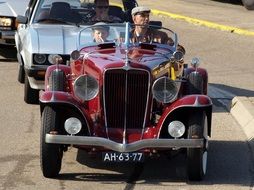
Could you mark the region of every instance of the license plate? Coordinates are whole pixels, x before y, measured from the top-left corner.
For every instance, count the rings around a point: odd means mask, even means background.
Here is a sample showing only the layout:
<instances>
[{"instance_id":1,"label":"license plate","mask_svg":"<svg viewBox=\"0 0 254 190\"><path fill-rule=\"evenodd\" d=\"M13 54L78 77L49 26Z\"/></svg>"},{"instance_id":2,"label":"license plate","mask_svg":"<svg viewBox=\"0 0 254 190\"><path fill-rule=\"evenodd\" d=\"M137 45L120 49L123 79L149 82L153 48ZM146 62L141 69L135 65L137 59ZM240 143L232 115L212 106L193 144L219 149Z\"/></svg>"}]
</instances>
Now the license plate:
<instances>
[{"instance_id":1,"label":"license plate","mask_svg":"<svg viewBox=\"0 0 254 190\"><path fill-rule=\"evenodd\" d=\"M105 152L107 153L102 153L102 158L104 162L143 162L144 160L144 155L143 153L135 152L126 153L112 152Z\"/></svg>"}]
</instances>

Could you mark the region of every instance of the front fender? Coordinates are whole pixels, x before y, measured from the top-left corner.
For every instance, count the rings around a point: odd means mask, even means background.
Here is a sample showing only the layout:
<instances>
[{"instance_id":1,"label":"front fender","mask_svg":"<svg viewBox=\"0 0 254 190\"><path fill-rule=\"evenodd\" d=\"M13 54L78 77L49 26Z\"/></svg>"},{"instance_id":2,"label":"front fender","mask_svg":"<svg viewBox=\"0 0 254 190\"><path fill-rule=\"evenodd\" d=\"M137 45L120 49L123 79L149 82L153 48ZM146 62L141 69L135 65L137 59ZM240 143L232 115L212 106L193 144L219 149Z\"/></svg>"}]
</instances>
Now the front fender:
<instances>
[{"instance_id":1,"label":"front fender","mask_svg":"<svg viewBox=\"0 0 254 190\"><path fill-rule=\"evenodd\" d=\"M166 107L165 108L162 115L159 120L157 126L160 132L165 123L166 125L169 119L170 120L174 120L176 119L183 120L187 118L187 115L184 114L190 114L193 112L200 110L204 110L206 113L208 120L208 134L210 137L211 133L211 128L212 108L212 101L209 96L203 95L189 95L181 98Z\"/></svg>"},{"instance_id":2,"label":"front fender","mask_svg":"<svg viewBox=\"0 0 254 190\"><path fill-rule=\"evenodd\" d=\"M65 108L70 112L78 114L85 122L87 127L88 132L91 134L92 124L93 123L92 120L84 106L82 105L69 94L65 92L55 91L47 91L40 94L40 110L41 114L46 106L53 107L56 109L61 109Z\"/></svg>"}]
</instances>

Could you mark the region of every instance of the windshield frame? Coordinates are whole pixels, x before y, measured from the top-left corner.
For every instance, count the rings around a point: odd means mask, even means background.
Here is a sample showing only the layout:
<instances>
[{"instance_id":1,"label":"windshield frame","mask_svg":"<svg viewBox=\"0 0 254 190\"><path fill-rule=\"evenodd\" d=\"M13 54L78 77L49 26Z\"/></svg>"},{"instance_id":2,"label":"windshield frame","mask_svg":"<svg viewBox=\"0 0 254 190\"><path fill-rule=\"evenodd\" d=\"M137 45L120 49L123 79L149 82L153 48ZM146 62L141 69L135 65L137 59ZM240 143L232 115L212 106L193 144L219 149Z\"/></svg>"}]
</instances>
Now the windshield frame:
<instances>
[{"instance_id":1,"label":"windshield frame","mask_svg":"<svg viewBox=\"0 0 254 190\"><path fill-rule=\"evenodd\" d=\"M176 33L172 30L164 27L159 27L155 25L148 25L148 27L169 32L171 34L174 44L171 46L167 44L155 43L153 42L149 43L131 42L131 36L130 31L136 26L145 26L143 25L137 25L127 22L125 23L109 23L111 24L103 23L99 24L99 22L96 26L94 25L86 26L86 27L80 30L77 36L77 47L80 49L91 46L98 46L98 43L94 42L88 43L81 43L82 41L82 34L87 31L92 29L93 28L98 26L107 27L114 27L118 28L122 27L125 32L124 35L124 41L113 41L115 44L115 46L120 46L121 48L128 49L132 47L137 47L143 45L141 44L153 45L157 47L162 49L169 50L174 53L177 49L178 43L178 37ZM121 37L121 33L120 31L117 37ZM103 43L99 43L99 44L108 43L110 42L101 42Z\"/></svg>"}]
</instances>

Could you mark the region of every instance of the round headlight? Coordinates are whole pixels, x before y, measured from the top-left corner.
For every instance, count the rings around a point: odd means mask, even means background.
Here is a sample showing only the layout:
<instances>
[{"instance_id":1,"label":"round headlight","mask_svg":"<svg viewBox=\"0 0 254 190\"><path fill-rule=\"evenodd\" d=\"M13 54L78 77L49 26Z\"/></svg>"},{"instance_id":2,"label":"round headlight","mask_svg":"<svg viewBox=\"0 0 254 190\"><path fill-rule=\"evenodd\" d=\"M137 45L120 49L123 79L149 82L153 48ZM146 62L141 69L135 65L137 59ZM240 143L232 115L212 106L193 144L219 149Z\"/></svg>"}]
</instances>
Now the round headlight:
<instances>
[{"instance_id":1,"label":"round headlight","mask_svg":"<svg viewBox=\"0 0 254 190\"><path fill-rule=\"evenodd\" d=\"M168 128L168 132L172 137L177 138L181 137L185 132L185 128L184 124L180 121L173 121L169 123Z\"/></svg>"},{"instance_id":2,"label":"round headlight","mask_svg":"<svg viewBox=\"0 0 254 190\"><path fill-rule=\"evenodd\" d=\"M56 54L51 54L53 55L49 55L48 58L49 63L54 64L61 64L63 61L62 57L60 55Z\"/></svg>"},{"instance_id":3,"label":"round headlight","mask_svg":"<svg viewBox=\"0 0 254 190\"><path fill-rule=\"evenodd\" d=\"M46 55L42 54L35 54L34 57L34 61L38 64L44 64L46 61Z\"/></svg>"},{"instance_id":4,"label":"round headlight","mask_svg":"<svg viewBox=\"0 0 254 190\"><path fill-rule=\"evenodd\" d=\"M92 99L96 97L98 93L99 89L99 85L97 81L94 77L87 75L83 75L81 76L75 80L74 85L74 89L75 95L79 97L81 99L87 101Z\"/></svg>"},{"instance_id":5,"label":"round headlight","mask_svg":"<svg viewBox=\"0 0 254 190\"><path fill-rule=\"evenodd\" d=\"M68 119L67 119L64 124L64 129L65 127L66 132L72 135L74 135L80 132L80 131L82 127L81 121L79 119L72 117Z\"/></svg>"},{"instance_id":6,"label":"round headlight","mask_svg":"<svg viewBox=\"0 0 254 190\"><path fill-rule=\"evenodd\" d=\"M167 77L161 77L154 82L153 87L153 94L155 99L160 102L167 103L173 102L177 97L178 89L175 82Z\"/></svg>"}]
</instances>

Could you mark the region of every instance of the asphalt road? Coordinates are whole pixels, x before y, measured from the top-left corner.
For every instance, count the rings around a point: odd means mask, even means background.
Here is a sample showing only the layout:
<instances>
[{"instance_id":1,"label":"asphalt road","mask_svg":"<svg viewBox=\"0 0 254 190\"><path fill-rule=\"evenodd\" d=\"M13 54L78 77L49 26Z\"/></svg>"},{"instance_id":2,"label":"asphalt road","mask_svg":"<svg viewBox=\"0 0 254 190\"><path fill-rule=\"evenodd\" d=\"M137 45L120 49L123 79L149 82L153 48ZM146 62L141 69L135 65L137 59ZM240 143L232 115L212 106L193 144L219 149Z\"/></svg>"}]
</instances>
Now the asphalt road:
<instances>
[{"instance_id":1,"label":"asphalt road","mask_svg":"<svg viewBox=\"0 0 254 190\"><path fill-rule=\"evenodd\" d=\"M0 113L1 130L0 147L0 190L58 189L63 190L95 189L138 190L151 189L193 190L202 189L213 190L217 189L228 190L237 189L242 190L253 189L254 179L254 167L253 148L248 142L240 126L228 112L228 105L232 97L236 95L254 96L253 62L254 38L250 36L241 35L195 25L179 20L163 17L155 17L177 32L180 37L180 43L184 45L187 51L185 60L189 61L196 56L201 59L201 63L209 72L209 94L212 98L214 103L212 127L212 136L210 140L207 177L201 182L187 182L185 172L184 157L180 155L170 159L164 156L147 160L143 165L127 165L121 164L111 165L100 162L99 160L73 148L65 154L61 174L58 179L47 179L43 177L40 170L39 149L40 114L39 105L26 105L23 100L23 86L17 82L17 61L0 59L0 86L1 90L0 97L1 106ZM244 14L238 19L251 19L253 13L247 12L242 6L205 0L199 1L177 1L171 0L170 7L178 6L187 9L192 6L199 7L198 14L203 15L213 8L220 10L225 14L232 8ZM151 5L157 9L166 9L162 2L167 0L161 0ZM229 26L232 22L231 17L221 19ZM250 29L254 30L254 24Z\"/></svg>"}]
</instances>

